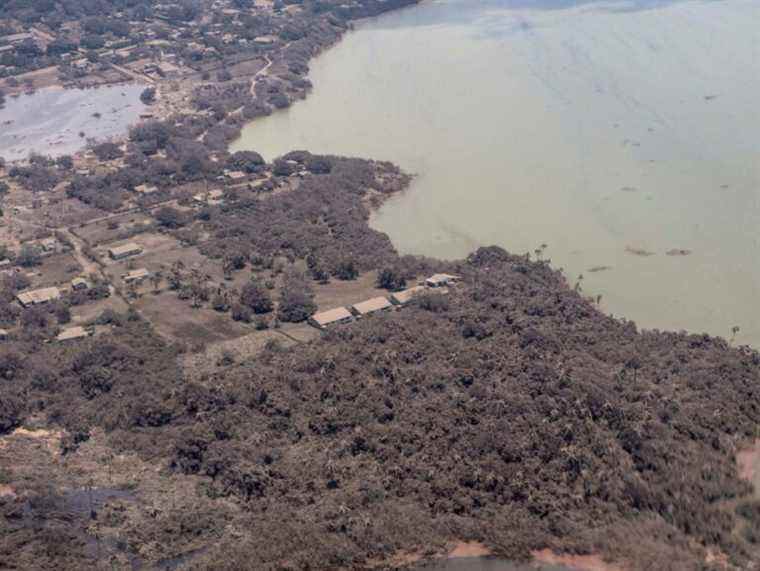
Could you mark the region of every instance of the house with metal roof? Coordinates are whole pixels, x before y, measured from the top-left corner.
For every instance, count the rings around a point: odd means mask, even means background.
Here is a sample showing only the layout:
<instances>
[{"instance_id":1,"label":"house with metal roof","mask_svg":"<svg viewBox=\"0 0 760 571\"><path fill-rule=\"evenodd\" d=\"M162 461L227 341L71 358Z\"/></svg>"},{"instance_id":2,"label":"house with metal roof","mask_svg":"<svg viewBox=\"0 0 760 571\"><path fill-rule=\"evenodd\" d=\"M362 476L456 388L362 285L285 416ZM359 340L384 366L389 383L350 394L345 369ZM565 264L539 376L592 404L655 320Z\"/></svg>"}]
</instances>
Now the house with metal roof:
<instances>
[{"instance_id":1,"label":"house with metal roof","mask_svg":"<svg viewBox=\"0 0 760 571\"><path fill-rule=\"evenodd\" d=\"M394 305L386 298L381 296L379 297L373 298L356 304L350 307L355 316L360 317L391 309Z\"/></svg>"},{"instance_id":2,"label":"house with metal roof","mask_svg":"<svg viewBox=\"0 0 760 571\"><path fill-rule=\"evenodd\" d=\"M401 306L405 305L411 301L415 296L419 295L424 292L426 288L423 286L415 286L398 292L394 292L390 297L390 301L395 304Z\"/></svg>"},{"instance_id":3,"label":"house with metal roof","mask_svg":"<svg viewBox=\"0 0 760 571\"><path fill-rule=\"evenodd\" d=\"M150 276L150 272L145 268L141 268L129 272L123 275L122 278L125 283L138 282L138 283Z\"/></svg>"},{"instance_id":4,"label":"house with metal roof","mask_svg":"<svg viewBox=\"0 0 760 571\"><path fill-rule=\"evenodd\" d=\"M426 279L425 284L429 287L443 287L457 282L460 278L459 276L442 273L438 273Z\"/></svg>"},{"instance_id":5,"label":"house with metal roof","mask_svg":"<svg viewBox=\"0 0 760 571\"><path fill-rule=\"evenodd\" d=\"M308 319L310 324L320 329L325 329L331 326L352 321L353 317L352 313L344 307L337 308L314 314L314 315Z\"/></svg>"},{"instance_id":6,"label":"house with metal roof","mask_svg":"<svg viewBox=\"0 0 760 571\"><path fill-rule=\"evenodd\" d=\"M61 296L60 290L56 287L48 287L20 293L16 296L19 302L23 307L29 307L46 303L59 299Z\"/></svg>"},{"instance_id":7,"label":"house with metal roof","mask_svg":"<svg viewBox=\"0 0 760 571\"><path fill-rule=\"evenodd\" d=\"M109 256L114 260L118 260L140 254L143 250L141 246L135 243L131 242L120 246L115 246L108 249Z\"/></svg>"}]
</instances>

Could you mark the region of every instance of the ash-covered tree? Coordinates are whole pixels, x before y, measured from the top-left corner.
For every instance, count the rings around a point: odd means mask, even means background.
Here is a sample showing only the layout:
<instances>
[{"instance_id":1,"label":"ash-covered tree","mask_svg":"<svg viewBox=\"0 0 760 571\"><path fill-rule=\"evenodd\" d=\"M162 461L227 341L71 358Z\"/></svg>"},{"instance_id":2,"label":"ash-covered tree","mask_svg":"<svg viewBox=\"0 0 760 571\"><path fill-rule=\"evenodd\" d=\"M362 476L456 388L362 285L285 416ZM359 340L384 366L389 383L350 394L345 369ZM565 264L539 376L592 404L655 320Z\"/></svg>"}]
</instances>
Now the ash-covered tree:
<instances>
[{"instance_id":1,"label":"ash-covered tree","mask_svg":"<svg viewBox=\"0 0 760 571\"><path fill-rule=\"evenodd\" d=\"M149 105L154 103L156 99L156 91L155 87L148 87L143 90L140 96L140 100L146 105Z\"/></svg>"},{"instance_id":2,"label":"ash-covered tree","mask_svg":"<svg viewBox=\"0 0 760 571\"><path fill-rule=\"evenodd\" d=\"M72 169L74 165L73 158L69 155L61 155L55 160L56 164L59 168L67 171Z\"/></svg>"},{"instance_id":3,"label":"ash-covered tree","mask_svg":"<svg viewBox=\"0 0 760 571\"><path fill-rule=\"evenodd\" d=\"M117 144L110 142L104 142L94 146L92 150L99 160L105 161L114 160L123 156L123 152Z\"/></svg>"},{"instance_id":4,"label":"ash-covered tree","mask_svg":"<svg viewBox=\"0 0 760 571\"><path fill-rule=\"evenodd\" d=\"M265 165L265 161L261 155L254 151L238 151L231 156L228 162L228 166L237 169L242 170L248 173L253 173L257 171Z\"/></svg>"},{"instance_id":5,"label":"ash-covered tree","mask_svg":"<svg viewBox=\"0 0 760 571\"><path fill-rule=\"evenodd\" d=\"M41 254L38 248L29 244L25 244L20 249L16 259L17 264L23 267L32 267L40 264L42 260Z\"/></svg>"},{"instance_id":6,"label":"ash-covered tree","mask_svg":"<svg viewBox=\"0 0 760 571\"><path fill-rule=\"evenodd\" d=\"M332 171L332 166L330 162L327 158L319 156L314 156L309 159L306 163L306 169L313 174L328 174Z\"/></svg>"},{"instance_id":7,"label":"ash-covered tree","mask_svg":"<svg viewBox=\"0 0 760 571\"><path fill-rule=\"evenodd\" d=\"M257 314L262 314L270 312L273 308L273 304L270 296L266 289L262 287L255 281L251 281L243 286L240 295L240 304L248 308Z\"/></svg>"},{"instance_id":8,"label":"ash-covered tree","mask_svg":"<svg viewBox=\"0 0 760 571\"><path fill-rule=\"evenodd\" d=\"M290 270L285 274L281 298L278 308L278 318L284 322L300 322L305 320L311 316L317 309L312 288L301 273L294 270Z\"/></svg>"},{"instance_id":9,"label":"ash-covered tree","mask_svg":"<svg viewBox=\"0 0 760 571\"><path fill-rule=\"evenodd\" d=\"M280 159L276 159L273 164L273 174L277 176L288 176L294 173L297 168L287 160Z\"/></svg>"},{"instance_id":10,"label":"ash-covered tree","mask_svg":"<svg viewBox=\"0 0 760 571\"><path fill-rule=\"evenodd\" d=\"M175 208L168 206L164 206L157 211L154 216L161 226L171 229L179 228L187 224L188 218L184 213Z\"/></svg>"},{"instance_id":11,"label":"ash-covered tree","mask_svg":"<svg viewBox=\"0 0 760 571\"><path fill-rule=\"evenodd\" d=\"M378 287L391 291L398 291L402 289L406 286L406 278L403 273L399 269L391 267L387 267L380 270L378 274L376 282Z\"/></svg>"},{"instance_id":12,"label":"ash-covered tree","mask_svg":"<svg viewBox=\"0 0 760 571\"><path fill-rule=\"evenodd\" d=\"M345 280L352 280L358 278L359 272L355 262L352 258L343 258L337 265L334 274L338 279Z\"/></svg>"}]
</instances>

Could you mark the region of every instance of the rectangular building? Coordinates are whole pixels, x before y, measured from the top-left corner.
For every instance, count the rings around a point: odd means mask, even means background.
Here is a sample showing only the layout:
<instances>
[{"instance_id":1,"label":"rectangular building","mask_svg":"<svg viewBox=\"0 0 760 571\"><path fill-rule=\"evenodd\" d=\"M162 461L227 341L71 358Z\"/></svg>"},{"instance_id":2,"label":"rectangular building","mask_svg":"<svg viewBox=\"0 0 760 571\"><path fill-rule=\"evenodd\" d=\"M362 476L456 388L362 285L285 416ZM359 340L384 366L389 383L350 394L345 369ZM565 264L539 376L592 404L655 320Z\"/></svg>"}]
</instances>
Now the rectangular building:
<instances>
[{"instance_id":1,"label":"rectangular building","mask_svg":"<svg viewBox=\"0 0 760 571\"><path fill-rule=\"evenodd\" d=\"M315 314L308 320L310 324L320 329L325 329L332 325L340 324L349 322L353 320L353 316L349 310L343 307L333 309Z\"/></svg>"},{"instance_id":2,"label":"rectangular building","mask_svg":"<svg viewBox=\"0 0 760 571\"><path fill-rule=\"evenodd\" d=\"M426 279L426 285L430 287L443 287L454 283L460 279L460 277L454 275L439 273L432 276Z\"/></svg>"},{"instance_id":3,"label":"rectangular building","mask_svg":"<svg viewBox=\"0 0 760 571\"><path fill-rule=\"evenodd\" d=\"M351 307L354 314L358 316L364 316L390 309L394 306L392 304L386 297L376 297L356 304Z\"/></svg>"},{"instance_id":4,"label":"rectangular building","mask_svg":"<svg viewBox=\"0 0 760 571\"><path fill-rule=\"evenodd\" d=\"M18 294L17 298L20 304L24 307L29 307L46 303L59 299L61 295L59 289L56 287L47 287Z\"/></svg>"},{"instance_id":5,"label":"rectangular building","mask_svg":"<svg viewBox=\"0 0 760 571\"><path fill-rule=\"evenodd\" d=\"M142 253L142 247L135 243L128 243L123 245L113 247L108 249L108 253L110 257L114 260L118 260L133 256Z\"/></svg>"},{"instance_id":6,"label":"rectangular building","mask_svg":"<svg viewBox=\"0 0 760 571\"><path fill-rule=\"evenodd\" d=\"M145 184L141 184L134 188L135 192L139 193L144 195L153 193L158 190L156 186L149 185Z\"/></svg>"},{"instance_id":7,"label":"rectangular building","mask_svg":"<svg viewBox=\"0 0 760 571\"><path fill-rule=\"evenodd\" d=\"M61 342L85 338L89 336L88 332L85 328L80 326L68 328L63 330L56 338L57 342Z\"/></svg>"},{"instance_id":8,"label":"rectangular building","mask_svg":"<svg viewBox=\"0 0 760 571\"><path fill-rule=\"evenodd\" d=\"M121 276L125 283L138 282L138 283L150 276L150 272L145 268L140 268L127 273Z\"/></svg>"},{"instance_id":9,"label":"rectangular building","mask_svg":"<svg viewBox=\"0 0 760 571\"><path fill-rule=\"evenodd\" d=\"M204 203L213 204L222 202L222 199L224 194L223 190L219 189L213 189L207 192L195 194L192 199L198 203Z\"/></svg>"},{"instance_id":10,"label":"rectangular building","mask_svg":"<svg viewBox=\"0 0 760 571\"><path fill-rule=\"evenodd\" d=\"M424 292L426 288L423 286L414 286L414 287L406 289L405 290L393 293L390 298L391 302L397 305L405 305L411 301L416 296Z\"/></svg>"}]
</instances>

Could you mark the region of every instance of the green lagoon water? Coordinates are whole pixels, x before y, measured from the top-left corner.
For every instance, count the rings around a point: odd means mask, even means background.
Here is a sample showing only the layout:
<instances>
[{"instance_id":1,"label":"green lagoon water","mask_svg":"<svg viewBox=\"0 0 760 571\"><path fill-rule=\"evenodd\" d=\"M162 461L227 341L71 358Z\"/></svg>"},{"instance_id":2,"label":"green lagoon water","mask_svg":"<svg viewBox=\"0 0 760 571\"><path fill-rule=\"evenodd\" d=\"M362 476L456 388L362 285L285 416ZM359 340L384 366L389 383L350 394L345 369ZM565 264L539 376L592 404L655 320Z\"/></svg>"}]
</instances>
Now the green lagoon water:
<instances>
[{"instance_id":1,"label":"green lagoon water","mask_svg":"<svg viewBox=\"0 0 760 571\"><path fill-rule=\"evenodd\" d=\"M361 23L336 46L314 61L310 77L316 87L304 102L248 125L234 149L253 148L269 158L297 149L390 160L417 175L409 191L388 201L373 217L372 226L389 234L400 252L459 259L480 245L498 244L515 253L531 252L544 242L554 265L564 269L571 283L582 273L585 293L602 295L603 310L635 320L643 328L680 329L729 336L732 325L742 327L736 341L760 347L760 3L755 0L691 1L445 0L427 3ZM672 249L692 251L688 256L666 255Z\"/></svg>"}]
</instances>

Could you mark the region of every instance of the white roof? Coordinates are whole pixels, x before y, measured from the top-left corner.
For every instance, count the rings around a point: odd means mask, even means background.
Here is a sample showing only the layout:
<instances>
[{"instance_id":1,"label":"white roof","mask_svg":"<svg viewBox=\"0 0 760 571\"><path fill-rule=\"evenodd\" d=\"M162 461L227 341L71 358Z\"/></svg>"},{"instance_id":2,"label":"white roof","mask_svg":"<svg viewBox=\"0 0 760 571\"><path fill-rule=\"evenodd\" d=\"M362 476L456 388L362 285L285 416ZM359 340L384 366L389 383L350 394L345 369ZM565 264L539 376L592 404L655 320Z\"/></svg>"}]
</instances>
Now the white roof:
<instances>
[{"instance_id":1,"label":"white roof","mask_svg":"<svg viewBox=\"0 0 760 571\"><path fill-rule=\"evenodd\" d=\"M444 283L455 280L459 279L459 276L442 273L439 273L427 278L426 282L437 283Z\"/></svg>"},{"instance_id":2,"label":"white roof","mask_svg":"<svg viewBox=\"0 0 760 571\"><path fill-rule=\"evenodd\" d=\"M81 338L86 337L90 334L81 326L76 326L64 330L55 338L59 341L63 341Z\"/></svg>"},{"instance_id":3,"label":"white roof","mask_svg":"<svg viewBox=\"0 0 760 571\"><path fill-rule=\"evenodd\" d=\"M353 317L349 310L344 307L337 308L318 313L312 316L312 320L320 326L324 326L347 319L351 319Z\"/></svg>"},{"instance_id":4,"label":"white roof","mask_svg":"<svg viewBox=\"0 0 760 571\"><path fill-rule=\"evenodd\" d=\"M388 308L392 306L391 302L385 297L376 297L356 304L352 306L356 312L362 315L368 314Z\"/></svg>"}]
</instances>

